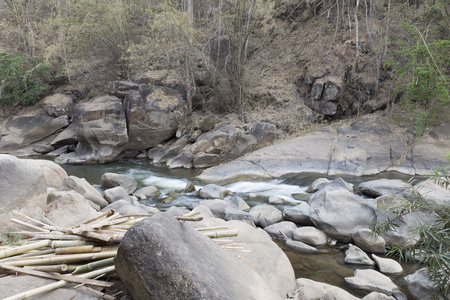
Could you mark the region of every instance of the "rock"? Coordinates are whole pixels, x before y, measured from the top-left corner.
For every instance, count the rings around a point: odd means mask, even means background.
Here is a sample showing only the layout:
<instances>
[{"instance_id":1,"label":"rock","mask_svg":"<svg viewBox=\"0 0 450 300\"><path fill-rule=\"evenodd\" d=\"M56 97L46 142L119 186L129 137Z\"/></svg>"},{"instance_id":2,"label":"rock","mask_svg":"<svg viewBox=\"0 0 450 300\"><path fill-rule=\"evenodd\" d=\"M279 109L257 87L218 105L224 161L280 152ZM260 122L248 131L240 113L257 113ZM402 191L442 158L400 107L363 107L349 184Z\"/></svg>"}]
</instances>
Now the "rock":
<instances>
[{"instance_id":1,"label":"rock","mask_svg":"<svg viewBox=\"0 0 450 300\"><path fill-rule=\"evenodd\" d=\"M176 140L176 141L169 145L164 147L158 151L152 152L149 151L148 156L148 158L152 160L155 163L164 163L174 158L178 155L180 150L187 146L188 144L189 139L187 135L186 135Z\"/></svg>"},{"instance_id":2,"label":"rock","mask_svg":"<svg viewBox=\"0 0 450 300\"><path fill-rule=\"evenodd\" d=\"M309 203L311 203L314 199L316 197L322 193L322 192L329 191L333 191L344 190L353 193L353 185L348 183L341 178L337 178L332 181L325 183L321 185L320 186L319 190L309 197Z\"/></svg>"},{"instance_id":3,"label":"rock","mask_svg":"<svg viewBox=\"0 0 450 300\"><path fill-rule=\"evenodd\" d=\"M282 215L280 211L275 207L270 205L262 204L261 205L257 205L251 208L249 212L252 217L254 222L257 226L264 227L280 222L282 219Z\"/></svg>"},{"instance_id":4,"label":"rock","mask_svg":"<svg viewBox=\"0 0 450 300\"><path fill-rule=\"evenodd\" d=\"M292 239L294 230L296 230L298 226L294 223L289 221L283 221L278 223L277 223L264 227L264 229L270 236L275 237L281 239L285 239L286 235L288 239Z\"/></svg>"},{"instance_id":5,"label":"rock","mask_svg":"<svg viewBox=\"0 0 450 300\"><path fill-rule=\"evenodd\" d=\"M47 160L36 160L32 159L34 160L29 160L29 163L34 165L39 168L44 176L47 187L58 189L62 187L64 181L68 176L66 172L62 167L51 161Z\"/></svg>"},{"instance_id":6,"label":"rock","mask_svg":"<svg viewBox=\"0 0 450 300\"><path fill-rule=\"evenodd\" d=\"M242 211L234 208L232 207L226 207L223 214L223 219L227 221L236 220L244 222L255 227L252 216L247 212Z\"/></svg>"},{"instance_id":7,"label":"rock","mask_svg":"<svg viewBox=\"0 0 450 300\"><path fill-rule=\"evenodd\" d=\"M392 295L393 291L398 290L398 287L394 284L390 278L374 270L370 269L363 270L355 270L354 277L348 277L344 278L349 285L354 288L365 290L372 292L373 291L383 293L389 296Z\"/></svg>"},{"instance_id":8,"label":"rock","mask_svg":"<svg viewBox=\"0 0 450 300\"><path fill-rule=\"evenodd\" d=\"M249 126L249 132L256 138L257 144L258 147L262 147L266 146L270 144L276 139L278 135L280 135L281 131L277 129L276 125L267 122L263 122L260 121L253 123Z\"/></svg>"},{"instance_id":9,"label":"rock","mask_svg":"<svg viewBox=\"0 0 450 300\"><path fill-rule=\"evenodd\" d=\"M187 208L183 207L170 206L168 210L164 212L167 215L174 216L174 217L182 215L190 212Z\"/></svg>"},{"instance_id":10,"label":"rock","mask_svg":"<svg viewBox=\"0 0 450 300\"><path fill-rule=\"evenodd\" d=\"M110 203L112 203L119 200L125 200L131 203L131 200L128 193L127 192L123 187L119 186L113 188L111 188L104 191L104 198Z\"/></svg>"},{"instance_id":11,"label":"rock","mask_svg":"<svg viewBox=\"0 0 450 300\"><path fill-rule=\"evenodd\" d=\"M405 214L399 219L397 228L396 226L394 230L389 230L382 234L387 246L406 246L415 244L420 237L417 233L412 232L411 229L417 226L419 222L426 223L432 221L433 218L431 214L421 211ZM391 205L396 205L395 202L403 200L397 199L392 196L381 196L376 199L377 203L377 222L382 222L394 217L392 213L386 212L386 209Z\"/></svg>"},{"instance_id":12,"label":"rock","mask_svg":"<svg viewBox=\"0 0 450 300\"><path fill-rule=\"evenodd\" d=\"M431 178L423 182L416 185L415 187L425 200L429 203L437 205L446 205L450 204L450 189L446 189L438 184Z\"/></svg>"},{"instance_id":13,"label":"rock","mask_svg":"<svg viewBox=\"0 0 450 300\"><path fill-rule=\"evenodd\" d=\"M183 193L188 193L195 192L196 190L196 188L193 182L191 181L189 181L188 184L187 183L184 189L183 188Z\"/></svg>"},{"instance_id":14,"label":"rock","mask_svg":"<svg viewBox=\"0 0 450 300\"><path fill-rule=\"evenodd\" d=\"M419 300L425 299L429 299L434 292L436 288L435 282L430 281L426 267L418 270L414 273L405 277L408 284L408 289L414 299Z\"/></svg>"},{"instance_id":15,"label":"rock","mask_svg":"<svg viewBox=\"0 0 450 300\"><path fill-rule=\"evenodd\" d=\"M365 182L360 184L359 187L362 193L366 195L375 198L384 195L402 196L404 194L405 190L411 187L411 185L401 180L393 179L379 179Z\"/></svg>"},{"instance_id":16,"label":"rock","mask_svg":"<svg viewBox=\"0 0 450 300\"><path fill-rule=\"evenodd\" d=\"M33 150L34 151L41 154L46 154L56 149L52 146L43 144L33 144L32 148Z\"/></svg>"},{"instance_id":17,"label":"rock","mask_svg":"<svg viewBox=\"0 0 450 300\"><path fill-rule=\"evenodd\" d=\"M248 211L250 208L246 202L240 197L236 195L232 194L224 197L224 200L229 203L230 203L231 206L239 210L244 211Z\"/></svg>"},{"instance_id":18,"label":"rock","mask_svg":"<svg viewBox=\"0 0 450 300\"><path fill-rule=\"evenodd\" d=\"M300 300L307 299L325 299L324 296L328 294L332 294L333 298L329 298L327 299L344 300L356 300L360 299L352 295L346 291L338 287L324 283L311 280L311 279L302 278L298 278L296 281L297 286L296 299ZM319 291L321 293L313 294L319 298L313 298L309 291L312 290ZM305 298L299 296L297 295L304 295Z\"/></svg>"},{"instance_id":19,"label":"rock","mask_svg":"<svg viewBox=\"0 0 450 300\"><path fill-rule=\"evenodd\" d=\"M363 297L362 300L400 300L392 296L389 296L383 293L375 292L371 292L371 293Z\"/></svg>"},{"instance_id":20,"label":"rock","mask_svg":"<svg viewBox=\"0 0 450 300\"><path fill-rule=\"evenodd\" d=\"M396 261L392 259L386 258L382 258L373 254L372 253L372 257L376 263L379 269L379 271L385 274L390 275L399 275L403 273L403 269L401 265Z\"/></svg>"},{"instance_id":21,"label":"rock","mask_svg":"<svg viewBox=\"0 0 450 300\"><path fill-rule=\"evenodd\" d=\"M139 89L139 84L133 82L125 81L112 81L107 84L108 93L114 96L122 98L126 96L127 92L131 90L135 90Z\"/></svg>"},{"instance_id":22,"label":"rock","mask_svg":"<svg viewBox=\"0 0 450 300\"><path fill-rule=\"evenodd\" d=\"M71 118L73 113L73 109L75 105L72 96L67 95L58 93L47 97L42 101L42 105L44 109L50 116L55 117L66 116Z\"/></svg>"},{"instance_id":23,"label":"rock","mask_svg":"<svg viewBox=\"0 0 450 300\"><path fill-rule=\"evenodd\" d=\"M48 196L47 205L45 211L46 216L56 224L62 227L69 228L81 224L81 223L97 216L98 212L89 205L88 201L81 195L75 191L52 191Z\"/></svg>"},{"instance_id":24,"label":"rock","mask_svg":"<svg viewBox=\"0 0 450 300\"><path fill-rule=\"evenodd\" d=\"M121 242L115 261L116 271L134 299L220 299L281 299L256 272L225 251L217 244L198 232L189 228L172 217L165 214L157 214L138 223L128 230ZM176 240L176 246L172 242ZM167 239L168 235L172 239Z\"/></svg>"},{"instance_id":25,"label":"rock","mask_svg":"<svg viewBox=\"0 0 450 300\"><path fill-rule=\"evenodd\" d=\"M149 186L141 188L134 192L134 195L140 199L146 199L150 197L156 197L160 196L161 193L160 192L156 187L152 186Z\"/></svg>"},{"instance_id":26,"label":"rock","mask_svg":"<svg viewBox=\"0 0 450 300\"><path fill-rule=\"evenodd\" d=\"M130 205L132 204L128 201L124 199L120 199L122 200L118 200L111 203L101 209L100 212L106 212L112 209L117 212L121 209L120 208L126 205Z\"/></svg>"},{"instance_id":27,"label":"rock","mask_svg":"<svg viewBox=\"0 0 450 300\"><path fill-rule=\"evenodd\" d=\"M281 197L275 196L273 196L273 195L269 197L268 202L268 203L272 205L283 204L285 203L285 199Z\"/></svg>"},{"instance_id":28,"label":"rock","mask_svg":"<svg viewBox=\"0 0 450 300\"><path fill-rule=\"evenodd\" d=\"M11 117L6 123L1 133L0 146L0 153L4 153L14 151L42 140L45 138L50 136L57 131L69 125L69 122L67 116L63 116L55 118L45 115L21 115L19 116Z\"/></svg>"},{"instance_id":29,"label":"rock","mask_svg":"<svg viewBox=\"0 0 450 300\"><path fill-rule=\"evenodd\" d=\"M208 199L224 199L225 196L231 193L231 191L230 190L220 186L213 184L208 184L199 190L199 193L198 193L201 198Z\"/></svg>"},{"instance_id":30,"label":"rock","mask_svg":"<svg viewBox=\"0 0 450 300\"><path fill-rule=\"evenodd\" d=\"M215 217L219 218L223 218L224 214L226 208L231 208L231 205L227 202L223 200L219 199L216 199L212 200L203 200L199 202L200 204L205 206L209 208Z\"/></svg>"},{"instance_id":31,"label":"rock","mask_svg":"<svg viewBox=\"0 0 450 300\"><path fill-rule=\"evenodd\" d=\"M326 178L318 178L310 185L306 191L306 192L311 193L317 192L323 185L328 183L331 182L331 181Z\"/></svg>"},{"instance_id":32,"label":"rock","mask_svg":"<svg viewBox=\"0 0 450 300\"><path fill-rule=\"evenodd\" d=\"M199 211L200 213L199 215L195 215L198 216L204 218L202 219L211 218L215 218L215 217L209 208L203 205L198 205L191 211L194 212Z\"/></svg>"},{"instance_id":33,"label":"rock","mask_svg":"<svg viewBox=\"0 0 450 300\"><path fill-rule=\"evenodd\" d=\"M353 194L345 190L339 190L335 191L330 191L319 192L310 205L310 217L316 227L332 238L345 242L349 242L353 233L360 229L369 227L375 217L375 209L366 201L360 197Z\"/></svg>"},{"instance_id":34,"label":"rock","mask_svg":"<svg viewBox=\"0 0 450 300\"><path fill-rule=\"evenodd\" d=\"M291 248L298 252L303 253L314 253L318 252L318 249L312 246L306 244L302 242L289 239L286 241L286 245Z\"/></svg>"},{"instance_id":35,"label":"rock","mask_svg":"<svg viewBox=\"0 0 450 300\"><path fill-rule=\"evenodd\" d=\"M185 91L186 93L184 75L182 75L176 70L171 70L163 69L161 70L149 70L142 73L136 75L131 78L134 82L137 82L141 84L146 84L150 86L163 86L168 87L177 91L185 98Z\"/></svg>"},{"instance_id":36,"label":"rock","mask_svg":"<svg viewBox=\"0 0 450 300\"><path fill-rule=\"evenodd\" d=\"M0 296L4 299L8 297L12 297L20 293L24 292L54 283L56 281L52 279L47 279L39 277L27 275L22 276L5 276L0 279ZM35 296L27 299L34 300L42 299L51 300L72 299L95 300L99 300L103 298L87 288L87 287L82 286L76 289L72 287L64 287Z\"/></svg>"},{"instance_id":37,"label":"rock","mask_svg":"<svg viewBox=\"0 0 450 300\"><path fill-rule=\"evenodd\" d=\"M64 180L62 189L66 191L74 190L86 198L86 199L91 201L98 205L102 208L110 203L103 198L100 192L99 192L92 186L83 178L79 178L75 176L70 176Z\"/></svg>"},{"instance_id":38,"label":"rock","mask_svg":"<svg viewBox=\"0 0 450 300\"><path fill-rule=\"evenodd\" d=\"M155 146L165 141L174 136L186 111L186 105L182 99L181 94L171 88L155 87L154 88L144 84L139 86L139 90L132 90L128 92L124 99L123 104L125 111L127 120L129 139L127 146L127 150L141 151Z\"/></svg>"},{"instance_id":39,"label":"rock","mask_svg":"<svg viewBox=\"0 0 450 300\"><path fill-rule=\"evenodd\" d=\"M124 216L135 215L145 215L150 213L145 209L144 205L140 206L136 206L128 204L129 205L125 205L121 206L119 210L118 209L119 214Z\"/></svg>"},{"instance_id":40,"label":"rock","mask_svg":"<svg viewBox=\"0 0 450 300\"><path fill-rule=\"evenodd\" d=\"M105 190L119 186L120 186L125 189L128 194L132 194L135 190L137 186L137 182L136 181L133 177L121 174L111 173L106 173L102 175L101 180L101 185L103 188Z\"/></svg>"},{"instance_id":41,"label":"rock","mask_svg":"<svg viewBox=\"0 0 450 300\"><path fill-rule=\"evenodd\" d=\"M356 246L349 244L349 248L345 251L346 256L345 257L344 262L349 264L368 265L372 266L375 265L375 262L371 260L367 254L362 250Z\"/></svg>"},{"instance_id":42,"label":"rock","mask_svg":"<svg viewBox=\"0 0 450 300\"><path fill-rule=\"evenodd\" d=\"M96 163L104 163L113 161L120 158L125 154L125 150L128 139L126 121L121 102L119 98L112 96L101 96L76 105L74 109L73 123L76 129L78 143L74 153L60 156L56 161L59 163L77 164Z\"/></svg>"},{"instance_id":43,"label":"rock","mask_svg":"<svg viewBox=\"0 0 450 300\"><path fill-rule=\"evenodd\" d=\"M294 222L294 223L304 225L313 225L313 223L310 218L309 216L310 212L310 208L309 204L305 202L301 202L299 205L292 207L285 208L283 212L283 219Z\"/></svg>"},{"instance_id":44,"label":"rock","mask_svg":"<svg viewBox=\"0 0 450 300\"><path fill-rule=\"evenodd\" d=\"M73 124L71 124L61 132L54 138L50 144L52 146L56 148L62 147L68 145L74 145L78 143L77 137L76 126Z\"/></svg>"},{"instance_id":45,"label":"rock","mask_svg":"<svg viewBox=\"0 0 450 300\"><path fill-rule=\"evenodd\" d=\"M0 235L6 234L11 226L10 219L15 217L12 213L13 209L33 218L39 218L43 215L47 200L47 184L46 179L41 169L30 160L19 159L10 155L0 154Z\"/></svg>"},{"instance_id":46,"label":"rock","mask_svg":"<svg viewBox=\"0 0 450 300\"><path fill-rule=\"evenodd\" d=\"M383 237L375 234L371 229L364 228L357 231L352 234L352 239L357 246L363 250L367 252L374 253L385 253L386 249L386 245L385 241Z\"/></svg>"},{"instance_id":47,"label":"rock","mask_svg":"<svg viewBox=\"0 0 450 300\"><path fill-rule=\"evenodd\" d=\"M314 227L310 226L306 226L304 227L300 227L295 229L293 233L293 238L294 240L302 242L312 246L321 247L325 246L327 242L327 238L325 233Z\"/></svg>"}]
</instances>

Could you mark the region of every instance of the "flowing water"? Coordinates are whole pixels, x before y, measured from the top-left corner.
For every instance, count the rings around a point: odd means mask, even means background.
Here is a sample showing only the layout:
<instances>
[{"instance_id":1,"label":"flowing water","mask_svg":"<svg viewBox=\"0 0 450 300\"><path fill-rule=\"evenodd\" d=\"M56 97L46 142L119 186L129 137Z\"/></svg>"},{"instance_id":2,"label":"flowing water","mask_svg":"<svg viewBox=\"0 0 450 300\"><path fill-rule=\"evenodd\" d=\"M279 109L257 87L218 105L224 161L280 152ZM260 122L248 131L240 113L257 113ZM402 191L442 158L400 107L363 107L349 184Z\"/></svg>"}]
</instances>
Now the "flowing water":
<instances>
[{"instance_id":1,"label":"flowing water","mask_svg":"<svg viewBox=\"0 0 450 300\"><path fill-rule=\"evenodd\" d=\"M204 185L194 179L202 170L171 169L161 166L152 165L146 160L125 160L108 164L96 165L63 165L67 173L85 179L92 184L96 185L100 184L101 177L105 172L110 172L128 175L134 177L138 183L138 188L146 186L155 186L162 192L159 197L147 200L143 204L157 207L164 210L171 206L184 206L189 207L190 203L201 201L194 193L186 194L181 193L185 186L191 181L195 184L197 190ZM359 297L363 297L367 292L352 289L348 287L343 278L352 276L355 269L360 269L364 267L344 263L344 252L340 250L331 248L327 249L326 253L316 254L305 254L299 253L285 246L282 242L278 241L278 243L288 256L294 268L296 278L302 277L331 284L342 288ZM241 181L224 186L245 199L251 207L266 201L272 195L284 198L287 202L282 205L275 205L281 210L286 207L295 205L301 201L301 196L306 194L306 189L316 178L325 177L332 179L336 177L313 173L300 174L302 175L288 176L279 179L264 181ZM385 173L377 176L351 177L343 177L346 181L357 185L362 182L370 180L384 178L408 180L410 176L397 173ZM404 286L403 276L412 273L419 268L415 264L403 264L404 274L392 279L400 286ZM256 194L260 197L248 199L250 193ZM400 289L407 294L404 288ZM418 179L422 181L423 177Z\"/></svg>"}]
</instances>

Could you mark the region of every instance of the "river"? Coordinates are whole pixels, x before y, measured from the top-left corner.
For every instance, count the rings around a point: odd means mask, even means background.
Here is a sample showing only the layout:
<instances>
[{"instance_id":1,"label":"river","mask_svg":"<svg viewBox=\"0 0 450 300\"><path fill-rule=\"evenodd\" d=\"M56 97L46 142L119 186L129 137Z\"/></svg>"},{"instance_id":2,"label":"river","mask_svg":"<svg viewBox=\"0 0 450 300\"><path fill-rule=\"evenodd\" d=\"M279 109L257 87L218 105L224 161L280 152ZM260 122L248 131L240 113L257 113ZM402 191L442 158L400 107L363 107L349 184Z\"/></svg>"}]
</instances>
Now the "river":
<instances>
[{"instance_id":1,"label":"river","mask_svg":"<svg viewBox=\"0 0 450 300\"><path fill-rule=\"evenodd\" d=\"M105 172L110 172L128 175L136 179L139 188L146 186L156 186L162 194L154 199L145 200L144 204L157 207L164 210L171 206L184 206L189 207L190 203L202 200L194 193L186 194L180 193L191 180L195 185L197 190L205 185L195 180L196 176L200 174L202 170L178 169L169 169L165 167L151 164L148 160L131 159L112 163L99 165L62 165L68 174L83 178L93 185L100 185L101 177ZM344 251L328 248L326 253L312 255L299 253L286 247L281 241L276 241L289 257L297 278L303 277L327 283L343 288L358 297L363 297L368 292L352 289L347 285L343 278L353 276L354 270L363 266L345 264L344 259L345 255ZM242 197L251 206L257 205L272 195L282 197L287 201L284 205L275 205L281 210L289 206L295 205L307 197L305 190L316 179L322 177L332 179L336 177L313 173L296 175L268 181L237 182L224 186ZM362 182L370 180L383 178L409 180L411 176L398 173L383 173L376 176L352 177L343 177L348 182L357 185ZM408 264L402 264L405 272L400 276L391 278L400 287L405 285L403 277L418 269L418 265ZM254 200L248 200L248 193L260 195ZM400 288L403 293L408 294L406 288ZM424 180L423 176L417 180Z\"/></svg>"}]
</instances>

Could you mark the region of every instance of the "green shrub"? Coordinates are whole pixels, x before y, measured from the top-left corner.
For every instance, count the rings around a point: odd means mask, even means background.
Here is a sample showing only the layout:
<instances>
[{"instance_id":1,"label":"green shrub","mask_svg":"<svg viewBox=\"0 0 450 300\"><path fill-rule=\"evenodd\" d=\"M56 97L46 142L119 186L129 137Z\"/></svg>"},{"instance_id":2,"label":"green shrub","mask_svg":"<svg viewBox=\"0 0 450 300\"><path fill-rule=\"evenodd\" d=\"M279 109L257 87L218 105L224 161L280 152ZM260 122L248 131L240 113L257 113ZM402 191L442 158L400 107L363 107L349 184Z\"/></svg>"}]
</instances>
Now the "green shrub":
<instances>
[{"instance_id":1,"label":"green shrub","mask_svg":"<svg viewBox=\"0 0 450 300\"><path fill-rule=\"evenodd\" d=\"M0 102L9 106L14 104L31 105L39 101L40 97L48 92L48 82L52 77L49 70L49 66L38 59L29 59L20 54L15 54L11 55L0 53Z\"/></svg>"}]
</instances>

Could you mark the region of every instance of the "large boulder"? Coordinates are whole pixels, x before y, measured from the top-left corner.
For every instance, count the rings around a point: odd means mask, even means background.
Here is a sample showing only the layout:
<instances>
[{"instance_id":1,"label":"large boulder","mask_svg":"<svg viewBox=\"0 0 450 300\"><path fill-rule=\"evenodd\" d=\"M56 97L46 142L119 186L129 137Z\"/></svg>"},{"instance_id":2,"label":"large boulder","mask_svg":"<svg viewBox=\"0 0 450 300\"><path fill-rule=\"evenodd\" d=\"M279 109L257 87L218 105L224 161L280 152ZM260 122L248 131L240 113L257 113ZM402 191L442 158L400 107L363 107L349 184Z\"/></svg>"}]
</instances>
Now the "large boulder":
<instances>
[{"instance_id":1,"label":"large boulder","mask_svg":"<svg viewBox=\"0 0 450 300\"><path fill-rule=\"evenodd\" d=\"M120 186L124 188L128 194L132 194L135 190L137 186L137 182L133 177L122 174L112 173L106 173L102 175L101 180L101 185L104 190Z\"/></svg>"},{"instance_id":2,"label":"large boulder","mask_svg":"<svg viewBox=\"0 0 450 300\"><path fill-rule=\"evenodd\" d=\"M47 184L46 179L42 171L37 164L31 163L30 160L21 159L8 155L0 154L0 234L5 234L11 226L10 219L14 217L12 211L14 210L33 218L40 218L44 213L47 200Z\"/></svg>"},{"instance_id":3,"label":"large boulder","mask_svg":"<svg viewBox=\"0 0 450 300\"><path fill-rule=\"evenodd\" d=\"M360 184L359 187L362 193L368 196L375 198L384 195L402 196L407 189L412 187L411 185L401 180L395 179L376 179L378 180L373 180L365 182Z\"/></svg>"},{"instance_id":4,"label":"large boulder","mask_svg":"<svg viewBox=\"0 0 450 300\"><path fill-rule=\"evenodd\" d=\"M185 114L186 106L180 94L173 89L160 87L151 88L146 85L140 85L138 90L133 90L129 91L124 99L123 105L126 115L129 138L126 148L132 151L141 151L155 146L174 136Z\"/></svg>"},{"instance_id":5,"label":"large boulder","mask_svg":"<svg viewBox=\"0 0 450 300\"><path fill-rule=\"evenodd\" d=\"M334 191L324 191L319 193L310 204L310 217L316 227L324 232L329 236L343 242L351 242L352 234L358 230L364 228L369 228L370 224L375 220L375 209L370 203L358 196L353 194L346 190L338 190Z\"/></svg>"},{"instance_id":6,"label":"large boulder","mask_svg":"<svg viewBox=\"0 0 450 300\"><path fill-rule=\"evenodd\" d=\"M274 206L265 204L261 204L255 206L250 209L249 213L252 217L254 222L257 226L263 227L263 228L279 222L282 220L282 213Z\"/></svg>"},{"instance_id":7,"label":"large boulder","mask_svg":"<svg viewBox=\"0 0 450 300\"><path fill-rule=\"evenodd\" d=\"M78 143L75 150L75 154L71 153L58 157L57 162L62 163L77 164L84 163L106 163L117 159L124 155L126 144L128 140L126 121L121 102L119 98L111 96L101 96L75 106L73 116L73 123L76 129Z\"/></svg>"},{"instance_id":8,"label":"large boulder","mask_svg":"<svg viewBox=\"0 0 450 300\"><path fill-rule=\"evenodd\" d=\"M42 140L45 138L50 136L57 131L69 125L69 122L67 116L62 116L55 118L48 115L21 115L19 116L11 117L6 123L1 133L0 146L0 153L7 153L14 151Z\"/></svg>"},{"instance_id":9,"label":"large boulder","mask_svg":"<svg viewBox=\"0 0 450 300\"><path fill-rule=\"evenodd\" d=\"M138 223L128 230L121 243L115 261L116 271L134 299L178 299L182 300L214 299L281 299L254 270L242 263L233 255L225 251L217 244L199 232L188 227L171 216L166 214L157 214Z\"/></svg>"},{"instance_id":10,"label":"large boulder","mask_svg":"<svg viewBox=\"0 0 450 300\"><path fill-rule=\"evenodd\" d=\"M85 197L88 200L94 203L102 208L110 203L104 199L102 194L98 191L83 178L79 178L75 176L70 176L63 181L62 190L68 191L73 190Z\"/></svg>"},{"instance_id":11,"label":"large boulder","mask_svg":"<svg viewBox=\"0 0 450 300\"><path fill-rule=\"evenodd\" d=\"M353 277L346 277L345 280L351 287L359 289L366 290L371 292L374 291L383 293L390 296L394 291L398 291L399 289L388 276L381 274L381 273L371 269L355 270Z\"/></svg>"},{"instance_id":12,"label":"large boulder","mask_svg":"<svg viewBox=\"0 0 450 300\"><path fill-rule=\"evenodd\" d=\"M302 278L298 278L296 281L297 284L296 299L300 300L305 299L324 299L347 300L355 300L359 299L346 291L338 287L324 283L311 280L311 279Z\"/></svg>"},{"instance_id":13,"label":"large boulder","mask_svg":"<svg viewBox=\"0 0 450 300\"><path fill-rule=\"evenodd\" d=\"M69 228L80 224L83 222L93 218L98 215L97 211L91 207L88 201L80 194L72 190L73 191L53 191L49 193L47 200L47 205L45 211L47 217L59 226Z\"/></svg>"},{"instance_id":14,"label":"large boulder","mask_svg":"<svg viewBox=\"0 0 450 300\"><path fill-rule=\"evenodd\" d=\"M71 118L73 113L73 109L75 104L71 95L57 93L47 97L42 101L42 105L45 110L49 115L54 117L65 116Z\"/></svg>"},{"instance_id":15,"label":"large boulder","mask_svg":"<svg viewBox=\"0 0 450 300\"><path fill-rule=\"evenodd\" d=\"M48 188L60 189L62 186L64 181L68 176L67 172L59 165L51 161L47 160L36 160L32 159L34 160L29 160L29 163L33 165L33 164L38 168L39 168L44 176Z\"/></svg>"},{"instance_id":16,"label":"large boulder","mask_svg":"<svg viewBox=\"0 0 450 300\"><path fill-rule=\"evenodd\" d=\"M406 281L408 285L408 289L411 294L415 300L429 299L435 291L436 287L436 283L429 279L427 268L423 268L418 270L414 273L405 277Z\"/></svg>"}]
</instances>

